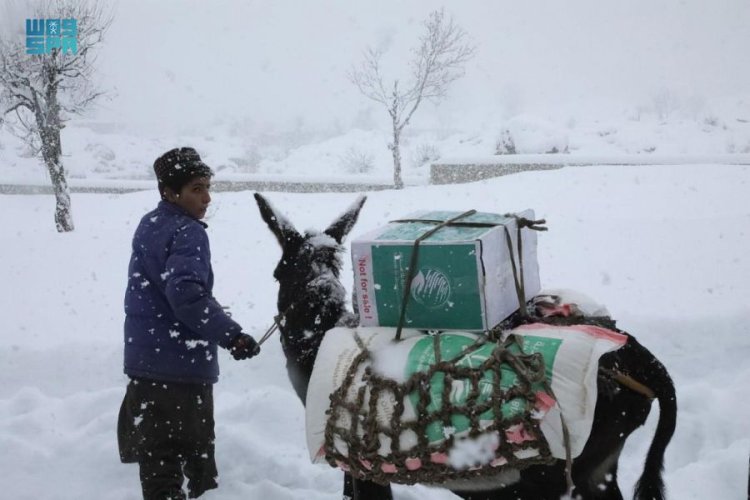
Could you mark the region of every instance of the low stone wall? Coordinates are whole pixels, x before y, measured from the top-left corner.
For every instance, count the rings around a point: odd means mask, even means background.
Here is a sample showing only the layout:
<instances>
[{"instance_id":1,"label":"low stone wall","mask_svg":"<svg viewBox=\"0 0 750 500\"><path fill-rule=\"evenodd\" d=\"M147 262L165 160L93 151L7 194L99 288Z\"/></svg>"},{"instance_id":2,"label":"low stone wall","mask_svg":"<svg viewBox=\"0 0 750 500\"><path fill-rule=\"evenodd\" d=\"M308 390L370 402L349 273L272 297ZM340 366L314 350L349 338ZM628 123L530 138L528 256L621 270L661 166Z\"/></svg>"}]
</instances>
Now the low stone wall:
<instances>
[{"instance_id":1,"label":"low stone wall","mask_svg":"<svg viewBox=\"0 0 750 500\"><path fill-rule=\"evenodd\" d=\"M502 155L487 157L450 158L431 165L430 172L430 184L442 184L463 183L507 175L520 172L558 169L568 166L619 165L623 166L646 165L685 165L689 164L722 165L750 165L750 154L675 155L647 154L596 155L560 154L520 154L518 155Z\"/></svg>"},{"instance_id":2,"label":"low stone wall","mask_svg":"<svg viewBox=\"0 0 750 500\"><path fill-rule=\"evenodd\" d=\"M391 185L356 183L295 182L271 181L213 181L211 187L212 192L224 192L252 190L257 191L313 193L314 192L365 192L392 189ZM147 190L156 190L156 182L138 183L130 183L122 186L114 185L110 181L104 185L98 185L94 182L83 185L77 185L73 182L69 183L69 190L73 193L124 193ZM52 194L53 190L51 185L0 184L0 194Z\"/></svg>"},{"instance_id":3,"label":"low stone wall","mask_svg":"<svg viewBox=\"0 0 750 500\"><path fill-rule=\"evenodd\" d=\"M463 183L507 175L525 171L559 169L565 165L517 163L519 164L432 164L430 170L430 184L446 184Z\"/></svg>"}]
</instances>

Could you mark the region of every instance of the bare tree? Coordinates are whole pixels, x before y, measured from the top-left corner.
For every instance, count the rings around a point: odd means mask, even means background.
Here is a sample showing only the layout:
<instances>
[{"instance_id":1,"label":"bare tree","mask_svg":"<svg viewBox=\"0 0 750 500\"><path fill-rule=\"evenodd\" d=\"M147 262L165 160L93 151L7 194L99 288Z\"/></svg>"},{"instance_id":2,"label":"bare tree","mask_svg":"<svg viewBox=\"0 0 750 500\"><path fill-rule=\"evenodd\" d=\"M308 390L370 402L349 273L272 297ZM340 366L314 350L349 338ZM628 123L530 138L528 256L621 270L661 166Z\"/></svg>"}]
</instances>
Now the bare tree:
<instances>
[{"instance_id":1,"label":"bare tree","mask_svg":"<svg viewBox=\"0 0 750 500\"><path fill-rule=\"evenodd\" d=\"M412 58L409 63L411 75L407 85L400 87L398 78L394 80L392 86L388 86L384 83L380 65L383 52L367 47L361 65L353 68L349 74L349 78L365 97L384 105L391 118L393 136L389 148L392 152L394 167L394 184L397 189L403 188L400 145L401 135L404 129L423 100L428 100L436 103L445 97L448 88L451 83L464 75L464 64L474 56L475 47L468 42L468 36L463 29L455 25L452 18L446 18L443 10L430 12L424 23L424 31L420 39L419 47L413 50Z\"/></svg>"},{"instance_id":2,"label":"bare tree","mask_svg":"<svg viewBox=\"0 0 750 500\"><path fill-rule=\"evenodd\" d=\"M37 4L33 15L38 19L75 19L77 23L77 51L64 50L65 46L53 48L47 53L36 55L27 55L23 36L0 39L0 116L6 116L12 132L23 140L34 154L41 157L49 173L56 199L55 221L58 232L72 231L74 227L71 209L71 203L62 156L61 132L69 114L80 114L103 93L93 85L92 78L95 60L94 47L99 44L112 19L96 1L52 0Z\"/></svg>"}]
</instances>

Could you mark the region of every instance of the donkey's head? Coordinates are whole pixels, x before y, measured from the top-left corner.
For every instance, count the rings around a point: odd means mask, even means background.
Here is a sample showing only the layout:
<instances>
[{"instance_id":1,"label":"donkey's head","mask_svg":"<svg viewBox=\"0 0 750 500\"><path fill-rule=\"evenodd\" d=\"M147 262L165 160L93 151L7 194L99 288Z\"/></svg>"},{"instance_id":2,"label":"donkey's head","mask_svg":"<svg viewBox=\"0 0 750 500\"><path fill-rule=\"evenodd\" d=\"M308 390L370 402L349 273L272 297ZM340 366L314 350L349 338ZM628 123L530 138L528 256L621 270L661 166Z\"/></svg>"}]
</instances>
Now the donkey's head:
<instances>
[{"instance_id":1,"label":"donkey's head","mask_svg":"<svg viewBox=\"0 0 750 500\"><path fill-rule=\"evenodd\" d=\"M309 230L302 234L260 194L254 193L262 217L276 238L282 250L282 256L274 271L274 276L279 283L278 306L282 346L286 357L290 378L299 397L305 402L306 390L314 361L324 333L335 326L345 313L345 289L339 279L342 264L341 255L343 251L342 242L355 223L366 198L362 195L340 216L322 232Z\"/></svg>"},{"instance_id":2,"label":"donkey's head","mask_svg":"<svg viewBox=\"0 0 750 500\"><path fill-rule=\"evenodd\" d=\"M357 201L323 231L308 230L304 234L300 234L288 219L274 208L262 195L254 193L262 217L276 238L282 250L282 256L274 271L274 276L280 285L278 308L281 313L290 306L295 307L296 297L305 292L315 292L317 288L330 286L332 282L338 283L341 266L342 242L355 224L366 197L360 196ZM322 297L330 299L329 294L323 293Z\"/></svg>"}]
</instances>

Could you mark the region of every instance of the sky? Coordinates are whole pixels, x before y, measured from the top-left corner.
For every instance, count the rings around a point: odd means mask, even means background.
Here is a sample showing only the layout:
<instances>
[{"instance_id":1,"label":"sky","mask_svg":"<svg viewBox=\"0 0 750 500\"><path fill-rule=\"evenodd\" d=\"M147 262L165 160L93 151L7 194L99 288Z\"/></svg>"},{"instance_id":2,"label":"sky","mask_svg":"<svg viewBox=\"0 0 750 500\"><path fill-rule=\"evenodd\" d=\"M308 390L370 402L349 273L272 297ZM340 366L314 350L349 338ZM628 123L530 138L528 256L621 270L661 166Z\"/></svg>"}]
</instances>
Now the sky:
<instances>
[{"instance_id":1,"label":"sky","mask_svg":"<svg viewBox=\"0 0 750 500\"><path fill-rule=\"evenodd\" d=\"M115 19L99 57L104 81L115 87L116 94L100 120L119 115L118 123L156 122L159 126L201 128L218 121L238 120L252 127L302 127L319 128L366 126L387 121L385 111L361 97L346 76L367 46L385 51L384 70L389 79L407 79L406 66L427 14L442 5L429 1L352 3L340 0L308 2L242 2L223 0L215 3L174 1L160 2L121 2L112 7ZM525 3L474 1L444 7L477 47L476 57L466 67L466 76L454 85L444 106L421 113L421 126L462 127L520 111L555 114L582 112L596 116L599 107L606 112L653 105L654 99L673 99L680 108L711 106L721 98L732 99L746 93L750 74L745 49L750 43L750 5L740 0L728 0L710 4L697 0L670 0L656 4L643 0L625 3L584 0L563 3L546 0Z\"/></svg>"},{"instance_id":2,"label":"sky","mask_svg":"<svg viewBox=\"0 0 750 500\"><path fill-rule=\"evenodd\" d=\"M346 77L367 46L385 51L383 68L388 80L408 78L406 68L428 13L444 5L425 0L406 3L394 1L355 3L337 0L263 2L175 0L156 2L135 0L126 2L101 2L114 19L98 54L99 80L110 98L101 102L95 120L111 126L152 133L204 130L219 123L232 123L248 132L268 129L372 127L386 119L384 110L362 98ZM709 4L699 0L668 0L657 3L641 0L626 2L579 0L563 3L546 0L525 2L470 0L457 5L444 4L445 11L465 31L477 49L475 58L467 64L465 77L456 83L440 108L427 106L415 117L417 126L462 128L521 112L590 115L653 106L655 100L671 99L676 107L697 111L746 96L750 72L745 51L750 35L744 27L750 22L750 5L741 0L723 0ZM2 28L6 36L21 37L22 22L29 14L29 1L3 0L7 17Z\"/></svg>"}]
</instances>

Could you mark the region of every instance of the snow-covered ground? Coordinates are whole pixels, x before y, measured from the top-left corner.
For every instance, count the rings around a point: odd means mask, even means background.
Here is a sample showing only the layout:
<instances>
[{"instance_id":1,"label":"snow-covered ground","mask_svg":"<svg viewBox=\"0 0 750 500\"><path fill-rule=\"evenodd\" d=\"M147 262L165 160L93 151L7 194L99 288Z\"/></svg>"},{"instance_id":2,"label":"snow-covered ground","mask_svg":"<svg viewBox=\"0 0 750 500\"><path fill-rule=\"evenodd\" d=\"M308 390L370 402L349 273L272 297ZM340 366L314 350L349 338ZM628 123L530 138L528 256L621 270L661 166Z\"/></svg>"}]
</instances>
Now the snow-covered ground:
<instances>
[{"instance_id":1,"label":"snow-covered ground","mask_svg":"<svg viewBox=\"0 0 750 500\"><path fill-rule=\"evenodd\" d=\"M470 209L498 212L531 208L547 220L550 230L539 237L539 255L543 286L581 289L607 305L620 326L634 334L665 363L675 380L679 401L678 427L666 457L666 480L671 500L746 499L750 445L749 360L750 288L750 166L685 165L679 166L587 167L525 173L466 185L411 187L403 191L371 192L352 237L416 209ZM130 239L138 219L157 202L156 190L124 195L73 194L76 231L65 235L54 232L52 196L0 196L5 234L0 272L5 281L0 293L3 328L0 350L0 499L133 500L140 498L137 466L119 464L114 425L127 378L122 374L122 306ZM277 337L266 343L259 358L240 363L221 352L222 376L216 387L217 454L221 487L205 496L207 500L246 498L331 500L339 497L341 472L327 467L310 465L305 447L303 411L288 382ZM218 300L230 306L235 318L256 336L262 335L275 313L276 284L270 276L280 254L274 239L261 220L250 192L216 193L209 220ZM352 202L354 194L268 194L268 198L300 228L323 227ZM656 404L647 425L631 437L621 459L621 485L628 496L640 472L657 416ZM396 494L402 500L453 498L446 492L399 487Z\"/></svg>"}]
</instances>

